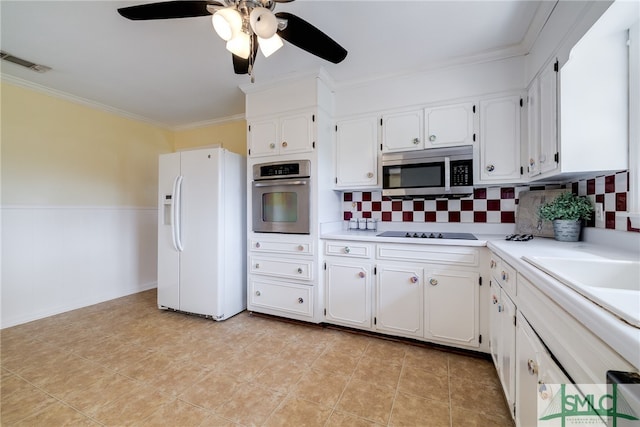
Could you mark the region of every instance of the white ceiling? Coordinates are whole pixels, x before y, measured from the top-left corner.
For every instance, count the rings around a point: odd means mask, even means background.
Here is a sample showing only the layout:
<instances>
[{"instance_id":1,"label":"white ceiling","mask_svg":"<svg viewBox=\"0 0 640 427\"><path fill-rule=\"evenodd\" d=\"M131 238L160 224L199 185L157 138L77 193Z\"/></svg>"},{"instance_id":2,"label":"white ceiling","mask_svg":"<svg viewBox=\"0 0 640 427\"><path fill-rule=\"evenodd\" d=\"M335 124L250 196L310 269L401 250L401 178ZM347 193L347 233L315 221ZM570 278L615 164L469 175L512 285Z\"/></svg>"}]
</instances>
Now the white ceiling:
<instances>
[{"instance_id":1,"label":"white ceiling","mask_svg":"<svg viewBox=\"0 0 640 427\"><path fill-rule=\"evenodd\" d=\"M249 83L248 75L234 75L230 54L214 31L209 17L148 21L129 21L118 14L116 8L144 3L148 1L13 1L1 0L1 50L27 60L51 67L51 71L41 74L2 60L2 76L9 81L28 83L92 102L170 128L178 128L241 116L244 112L244 94L238 87ZM290 12L310 22L346 48L349 54L340 65L326 62L286 42L284 47L267 59L259 52L254 71L257 83L304 73L324 67L339 86L368 80L421 71L450 61L473 57L495 57L527 53L555 2L512 0L490 1L367 1L298 0L290 3L277 3L275 11Z\"/></svg>"}]
</instances>

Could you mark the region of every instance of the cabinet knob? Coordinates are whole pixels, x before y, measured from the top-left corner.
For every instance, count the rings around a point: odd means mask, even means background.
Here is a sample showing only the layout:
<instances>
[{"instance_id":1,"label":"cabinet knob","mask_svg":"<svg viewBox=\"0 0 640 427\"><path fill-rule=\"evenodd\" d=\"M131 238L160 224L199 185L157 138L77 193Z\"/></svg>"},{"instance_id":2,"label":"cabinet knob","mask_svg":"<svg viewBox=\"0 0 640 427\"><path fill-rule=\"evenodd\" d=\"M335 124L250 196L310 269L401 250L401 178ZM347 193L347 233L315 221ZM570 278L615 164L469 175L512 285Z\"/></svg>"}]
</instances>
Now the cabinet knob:
<instances>
[{"instance_id":1,"label":"cabinet knob","mask_svg":"<svg viewBox=\"0 0 640 427\"><path fill-rule=\"evenodd\" d=\"M532 168L535 164L535 160L532 158L531 159L530 157L529 164Z\"/></svg>"},{"instance_id":2,"label":"cabinet knob","mask_svg":"<svg viewBox=\"0 0 640 427\"><path fill-rule=\"evenodd\" d=\"M298 249L299 251L303 251L304 250L304 246L302 245L298 245Z\"/></svg>"},{"instance_id":3,"label":"cabinet knob","mask_svg":"<svg viewBox=\"0 0 640 427\"><path fill-rule=\"evenodd\" d=\"M501 272L501 277L503 281L507 281L508 279L508 273L504 271Z\"/></svg>"},{"instance_id":4,"label":"cabinet knob","mask_svg":"<svg viewBox=\"0 0 640 427\"><path fill-rule=\"evenodd\" d=\"M419 138L414 138L412 142L413 142L414 145L416 145L420 143L420 142Z\"/></svg>"},{"instance_id":5,"label":"cabinet knob","mask_svg":"<svg viewBox=\"0 0 640 427\"><path fill-rule=\"evenodd\" d=\"M361 278L365 278L366 276L365 272L361 272L363 271L359 272L358 276Z\"/></svg>"},{"instance_id":6,"label":"cabinet knob","mask_svg":"<svg viewBox=\"0 0 640 427\"><path fill-rule=\"evenodd\" d=\"M260 296L261 295L260 291L256 291L255 294L256 296Z\"/></svg>"},{"instance_id":7,"label":"cabinet knob","mask_svg":"<svg viewBox=\"0 0 640 427\"><path fill-rule=\"evenodd\" d=\"M430 135L429 137L429 141L434 142L436 140L436 136L434 135Z\"/></svg>"},{"instance_id":8,"label":"cabinet knob","mask_svg":"<svg viewBox=\"0 0 640 427\"><path fill-rule=\"evenodd\" d=\"M430 285L435 286L438 284L438 280L433 278L432 277L429 281Z\"/></svg>"},{"instance_id":9,"label":"cabinet knob","mask_svg":"<svg viewBox=\"0 0 640 427\"><path fill-rule=\"evenodd\" d=\"M492 295L492 302L494 305L498 303L498 299L496 295Z\"/></svg>"},{"instance_id":10,"label":"cabinet knob","mask_svg":"<svg viewBox=\"0 0 640 427\"><path fill-rule=\"evenodd\" d=\"M276 145L275 143L270 143L269 146L270 149L275 149Z\"/></svg>"},{"instance_id":11,"label":"cabinet knob","mask_svg":"<svg viewBox=\"0 0 640 427\"><path fill-rule=\"evenodd\" d=\"M300 275L301 274L303 273L303 269L302 268L298 268L297 271Z\"/></svg>"},{"instance_id":12,"label":"cabinet knob","mask_svg":"<svg viewBox=\"0 0 640 427\"><path fill-rule=\"evenodd\" d=\"M256 248L260 248L261 246L259 242L256 242L255 246Z\"/></svg>"},{"instance_id":13,"label":"cabinet knob","mask_svg":"<svg viewBox=\"0 0 640 427\"><path fill-rule=\"evenodd\" d=\"M491 172L495 170L495 166L491 164L486 166L486 170L487 172Z\"/></svg>"},{"instance_id":14,"label":"cabinet knob","mask_svg":"<svg viewBox=\"0 0 640 427\"><path fill-rule=\"evenodd\" d=\"M373 178L374 174L372 172L368 172L370 173L367 173L367 178Z\"/></svg>"},{"instance_id":15,"label":"cabinet knob","mask_svg":"<svg viewBox=\"0 0 640 427\"><path fill-rule=\"evenodd\" d=\"M490 263L490 267L491 269L495 268L497 264L495 260L491 260Z\"/></svg>"},{"instance_id":16,"label":"cabinet knob","mask_svg":"<svg viewBox=\"0 0 640 427\"><path fill-rule=\"evenodd\" d=\"M414 276L413 275L410 279L410 282L415 284L416 283L419 281L418 277Z\"/></svg>"},{"instance_id":17,"label":"cabinet knob","mask_svg":"<svg viewBox=\"0 0 640 427\"><path fill-rule=\"evenodd\" d=\"M285 147L285 149L288 145L286 141L283 141L282 143L282 147Z\"/></svg>"},{"instance_id":18,"label":"cabinet knob","mask_svg":"<svg viewBox=\"0 0 640 427\"><path fill-rule=\"evenodd\" d=\"M302 297L301 297L299 298L298 299L298 303L300 304L304 303L304 301Z\"/></svg>"},{"instance_id":19,"label":"cabinet knob","mask_svg":"<svg viewBox=\"0 0 640 427\"><path fill-rule=\"evenodd\" d=\"M537 375L538 371L538 366L536 362L532 359L529 359L527 363L527 369L529 374L532 375Z\"/></svg>"},{"instance_id":20,"label":"cabinet knob","mask_svg":"<svg viewBox=\"0 0 640 427\"><path fill-rule=\"evenodd\" d=\"M351 250L349 247L345 247L344 250L345 253L348 254L352 251Z\"/></svg>"}]
</instances>

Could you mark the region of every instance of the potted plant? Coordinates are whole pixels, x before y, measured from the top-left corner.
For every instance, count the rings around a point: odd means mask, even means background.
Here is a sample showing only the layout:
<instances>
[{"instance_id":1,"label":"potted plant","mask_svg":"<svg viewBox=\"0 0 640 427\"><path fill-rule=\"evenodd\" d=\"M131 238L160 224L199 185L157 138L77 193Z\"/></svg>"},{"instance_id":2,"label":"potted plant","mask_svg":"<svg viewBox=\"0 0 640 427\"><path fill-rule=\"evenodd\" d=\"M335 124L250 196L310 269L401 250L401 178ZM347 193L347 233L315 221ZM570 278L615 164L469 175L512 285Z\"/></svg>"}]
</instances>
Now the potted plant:
<instances>
[{"instance_id":1,"label":"potted plant","mask_svg":"<svg viewBox=\"0 0 640 427\"><path fill-rule=\"evenodd\" d=\"M594 209L588 197L578 196L570 192L565 192L556 197L553 201L541 205L539 209L539 216L543 219L552 221L554 230L554 236L556 240L563 241L578 241L583 220L589 220Z\"/></svg>"}]
</instances>

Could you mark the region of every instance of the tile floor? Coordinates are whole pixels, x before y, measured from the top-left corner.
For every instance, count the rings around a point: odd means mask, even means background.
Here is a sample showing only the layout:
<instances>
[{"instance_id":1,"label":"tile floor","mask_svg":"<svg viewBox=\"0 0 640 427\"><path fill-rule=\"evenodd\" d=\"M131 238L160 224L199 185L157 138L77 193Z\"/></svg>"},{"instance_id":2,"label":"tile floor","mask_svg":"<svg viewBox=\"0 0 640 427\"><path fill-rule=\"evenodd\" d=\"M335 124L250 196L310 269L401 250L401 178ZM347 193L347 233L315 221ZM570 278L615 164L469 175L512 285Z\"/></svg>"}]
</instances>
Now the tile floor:
<instances>
[{"instance_id":1,"label":"tile floor","mask_svg":"<svg viewBox=\"0 0 640 427\"><path fill-rule=\"evenodd\" d=\"M2 426L123 425L154 426L513 426L493 366L486 360L408 343L392 341L331 328L292 323L243 313L223 322L215 322L198 317L158 310L156 306L156 292L152 290L6 329L1 331L0 422Z\"/></svg>"}]
</instances>

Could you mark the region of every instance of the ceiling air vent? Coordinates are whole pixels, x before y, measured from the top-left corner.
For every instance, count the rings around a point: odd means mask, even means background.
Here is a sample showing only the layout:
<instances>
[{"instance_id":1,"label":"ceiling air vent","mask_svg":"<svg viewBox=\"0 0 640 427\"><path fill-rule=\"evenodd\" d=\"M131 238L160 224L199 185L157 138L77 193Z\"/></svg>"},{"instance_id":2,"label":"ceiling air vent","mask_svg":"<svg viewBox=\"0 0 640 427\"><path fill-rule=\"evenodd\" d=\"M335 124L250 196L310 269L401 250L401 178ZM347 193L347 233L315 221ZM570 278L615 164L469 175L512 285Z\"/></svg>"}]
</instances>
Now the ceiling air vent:
<instances>
[{"instance_id":1,"label":"ceiling air vent","mask_svg":"<svg viewBox=\"0 0 640 427\"><path fill-rule=\"evenodd\" d=\"M0 51L0 58L7 61L24 67L40 73L43 73L51 70L51 67L46 66L34 63L12 55L4 51Z\"/></svg>"}]
</instances>

